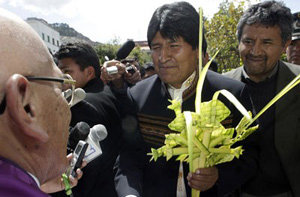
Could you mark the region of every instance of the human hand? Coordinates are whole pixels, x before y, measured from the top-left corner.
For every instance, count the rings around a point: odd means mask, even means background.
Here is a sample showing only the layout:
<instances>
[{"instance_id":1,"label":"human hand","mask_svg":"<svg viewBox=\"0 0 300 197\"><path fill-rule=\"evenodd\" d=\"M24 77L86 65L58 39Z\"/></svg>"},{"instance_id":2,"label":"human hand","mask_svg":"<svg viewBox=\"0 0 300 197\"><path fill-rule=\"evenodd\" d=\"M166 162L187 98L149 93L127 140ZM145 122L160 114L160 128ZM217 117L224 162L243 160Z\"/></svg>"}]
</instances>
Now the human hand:
<instances>
[{"instance_id":1,"label":"human hand","mask_svg":"<svg viewBox=\"0 0 300 197\"><path fill-rule=\"evenodd\" d=\"M209 167L207 168L200 168L196 169L195 173L192 173L190 172L187 177L188 183L191 188L196 189L201 191L205 191L213 187L216 182L218 178L218 169L215 167Z\"/></svg>"},{"instance_id":2,"label":"human hand","mask_svg":"<svg viewBox=\"0 0 300 197\"><path fill-rule=\"evenodd\" d=\"M109 60L111 61L106 61L101 68L101 74L100 78L102 79L104 83L107 83L111 81L116 87L123 86L123 76L125 72L126 74L126 66L120 62L116 60ZM116 73L112 74L108 72L109 68L114 68L115 71L116 69Z\"/></svg>"},{"instance_id":3,"label":"human hand","mask_svg":"<svg viewBox=\"0 0 300 197\"><path fill-rule=\"evenodd\" d=\"M134 69L134 73L131 73L126 70L126 73L124 74L124 78L126 81L127 82L131 84L135 84L139 81L141 80L141 76L140 72L136 67L135 65L131 64L132 69Z\"/></svg>"},{"instance_id":4,"label":"human hand","mask_svg":"<svg viewBox=\"0 0 300 197\"><path fill-rule=\"evenodd\" d=\"M52 193L64 190L65 188L61 175L58 176L48 181L41 185L41 190L46 193ZM71 187L73 187L77 185L78 184L78 180L81 179L81 178L83 174L81 170L82 168L86 166L87 164L84 160L81 167L81 169L77 168L76 171L77 176L75 179L74 177L70 175L69 178ZM72 154L69 154L67 157L67 158L70 163L72 156Z\"/></svg>"}]
</instances>

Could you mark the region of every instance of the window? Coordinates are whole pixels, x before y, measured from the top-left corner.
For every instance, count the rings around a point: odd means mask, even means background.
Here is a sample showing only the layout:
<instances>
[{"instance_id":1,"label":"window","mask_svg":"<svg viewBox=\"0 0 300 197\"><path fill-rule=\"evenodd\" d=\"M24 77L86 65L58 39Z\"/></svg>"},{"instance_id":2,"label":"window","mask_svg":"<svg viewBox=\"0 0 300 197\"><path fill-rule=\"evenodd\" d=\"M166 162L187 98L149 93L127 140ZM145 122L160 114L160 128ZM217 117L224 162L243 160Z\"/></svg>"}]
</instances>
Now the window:
<instances>
[{"instance_id":1,"label":"window","mask_svg":"<svg viewBox=\"0 0 300 197\"><path fill-rule=\"evenodd\" d=\"M50 36L47 36L47 40L50 44Z\"/></svg>"},{"instance_id":2,"label":"window","mask_svg":"<svg viewBox=\"0 0 300 197\"><path fill-rule=\"evenodd\" d=\"M59 48L59 41L57 39L57 45Z\"/></svg>"},{"instance_id":3,"label":"window","mask_svg":"<svg viewBox=\"0 0 300 197\"><path fill-rule=\"evenodd\" d=\"M53 37L52 40L52 44L55 45L55 41Z\"/></svg>"},{"instance_id":4,"label":"window","mask_svg":"<svg viewBox=\"0 0 300 197\"><path fill-rule=\"evenodd\" d=\"M45 35L46 34L42 33L42 39L45 40Z\"/></svg>"}]
</instances>

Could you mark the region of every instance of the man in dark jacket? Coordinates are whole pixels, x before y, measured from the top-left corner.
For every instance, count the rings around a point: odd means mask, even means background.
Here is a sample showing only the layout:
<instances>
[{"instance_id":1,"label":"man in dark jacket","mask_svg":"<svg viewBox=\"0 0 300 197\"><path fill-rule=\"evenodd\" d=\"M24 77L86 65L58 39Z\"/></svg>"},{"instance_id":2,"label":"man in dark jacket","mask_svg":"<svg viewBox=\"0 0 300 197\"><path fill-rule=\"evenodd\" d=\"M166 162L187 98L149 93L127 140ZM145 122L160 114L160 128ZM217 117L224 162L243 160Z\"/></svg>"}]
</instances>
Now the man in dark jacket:
<instances>
[{"instance_id":1,"label":"man in dark jacket","mask_svg":"<svg viewBox=\"0 0 300 197\"><path fill-rule=\"evenodd\" d=\"M195 173L188 173L188 165L181 163L174 158L168 161L164 158L159 158L156 162L151 161L147 153L151 152L151 148L157 148L163 145L166 134L175 133L168 128L169 123L174 119L175 113L166 107L170 104L169 99L179 99L182 104L182 111L195 111L195 90L198 79L198 72L199 50L203 51L204 64L207 60L206 43L204 36L202 49L198 49L199 33L199 16L196 10L188 2L177 2L159 7L154 13L148 27L148 43L152 52L152 58L157 74L139 82L133 87L129 89L127 95L118 90L123 85L122 72L126 72L123 65L116 61L106 62L104 66L116 65L119 69L119 73L106 78L113 79L114 89L122 101L128 103L123 108L131 118L131 125L135 119L138 123L135 129L136 133L125 132L130 135L127 146L122 150L117 163L118 170L115 178L117 191L119 196L167 197L180 196L190 196L191 188L206 192L201 193L201 196L223 196L243 183L255 173L257 168L255 158L256 153L255 144L251 142L252 135L244 144L245 152L241 158L228 163L214 167L197 169ZM224 77L209 70L205 81L202 96L202 101L209 101L216 90L226 89L233 93L247 108L251 108L250 99L242 83ZM241 118L236 108L225 99L221 99L233 113L223 125L229 127L234 127ZM107 74L104 69L103 76Z\"/></svg>"},{"instance_id":2,"label":"man in dark jacket","mask_svg":"<svg viewBox=\"0 0 300 197\"><path fill-rule=\"evenodd\" d=\"M79 103L71 108L72 115L71 126L72 126L81 121L88 123L90 127L91 127L97 124L102 124L107 128L108 136L100 144L103 153L84 168L84 175L75 188L73 189L76 196L84 196L88 197L97 196L116 196L113 179L113 167L116 158L119 152L119 148L121 140L121 124L119 110L119 103L110 90L108 86L104 85L100 78L100 69L99 60L95 51L90 45L83 43L70 43L61 46L59 50L55 55L58 61L58 66L62 71L63 73L70 74L75 81L76 79L76 88L83 88L86 93L86 98L83 100L88 103L95 110L88 110L83 103Z\"/></svg>"},{"instance_id":3,"label":"man in dark jacket","mask_svg":"<svg viewBox=\"0 0 300 197\"><path fill-rule=\"evenodd\" d=\"M289 8L286 7L281 3L274 1L266 1L252 6L244 13L239 22L237 30L239 43L239 50L244 66L240 67L225 74L225 75L238 80L244 82L248 88L256 111L258 112L281 90L300 73L300 67L298 66L280 61L281 54L284 52L291 41L292 27L292 15ZM261 135L259 141L260 148L259 157L259 169L257 175L243 186L242 192L242 196L249 197L260 196L281 197L300 196L300 161L298 156L300 152L299 138L298 137L300 129L300 96L299 98L300 87L298 86L282 97L279 101L265 112L259 119L261 130Z\"/></svg>"}]
</instances>

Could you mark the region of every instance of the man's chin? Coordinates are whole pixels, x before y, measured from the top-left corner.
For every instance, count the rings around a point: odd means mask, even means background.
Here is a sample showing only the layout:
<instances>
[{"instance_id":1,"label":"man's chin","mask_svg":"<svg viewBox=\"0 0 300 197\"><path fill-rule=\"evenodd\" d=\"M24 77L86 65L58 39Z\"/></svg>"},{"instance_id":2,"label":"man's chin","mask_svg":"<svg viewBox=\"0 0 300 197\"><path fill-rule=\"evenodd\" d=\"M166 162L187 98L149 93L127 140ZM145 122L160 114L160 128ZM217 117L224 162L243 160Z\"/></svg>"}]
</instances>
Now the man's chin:
<instances>
[{"instance_id":1,"label":"man's chin","mask_svg":"<svg viewBox=\"0 0 300 197\"><path fill-rule=\"evenodd\" d=\"M172 77L172 79L165 77L164 78L160 78L164 83L169 84L170 84L170 85L174 83L174 79Z\"/></svg>"},{"instance_id":2,"label":"man's chin","mask_svg":"<svg viewBox=\"0 0 300 197\"><path fill-rule=\"evenodd\" d=\"M246 72L248 76L258 76L263 74L264 73L262 69L256 67L252 67L249 69L250 68L247 69L246 67Z\"/></svg>"},{"instance_id":3,"label":"man's chin","mask_svg":"<svg viewBox=\"0 0 300 197\"><path fill-rule=\"evenodd\" d=\"M168 73L159 73L159 77L164 83L168 83L174 79L174 74L173 77Z\"/></svg>"}]
</instances>

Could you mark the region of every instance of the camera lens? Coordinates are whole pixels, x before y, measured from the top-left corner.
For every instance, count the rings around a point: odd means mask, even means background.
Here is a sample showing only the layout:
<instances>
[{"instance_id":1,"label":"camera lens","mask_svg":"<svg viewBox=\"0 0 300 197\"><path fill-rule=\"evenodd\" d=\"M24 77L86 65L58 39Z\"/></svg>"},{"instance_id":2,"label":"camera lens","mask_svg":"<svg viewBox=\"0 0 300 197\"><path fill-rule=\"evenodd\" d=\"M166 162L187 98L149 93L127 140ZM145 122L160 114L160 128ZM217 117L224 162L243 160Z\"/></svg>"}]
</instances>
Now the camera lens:
<instances>
[{"instance_id":1,"label":"camera lens","mask_svg":"<svg viewBox=\"0 0 300 197\"><path fill-rule=\"evenodd\" d=\"M118 73L118 68L115 66L110 66L112 67L107 67L106 69L108 74L110 75Z\"/></svg>"}]
</instances>

